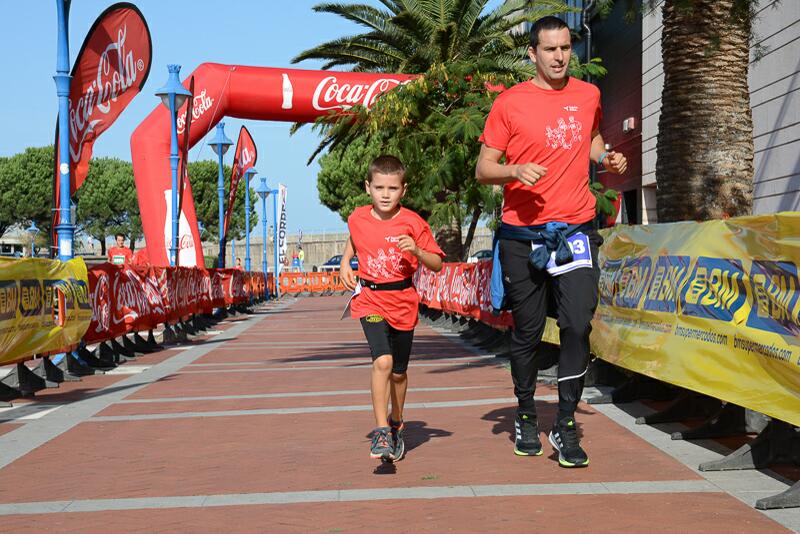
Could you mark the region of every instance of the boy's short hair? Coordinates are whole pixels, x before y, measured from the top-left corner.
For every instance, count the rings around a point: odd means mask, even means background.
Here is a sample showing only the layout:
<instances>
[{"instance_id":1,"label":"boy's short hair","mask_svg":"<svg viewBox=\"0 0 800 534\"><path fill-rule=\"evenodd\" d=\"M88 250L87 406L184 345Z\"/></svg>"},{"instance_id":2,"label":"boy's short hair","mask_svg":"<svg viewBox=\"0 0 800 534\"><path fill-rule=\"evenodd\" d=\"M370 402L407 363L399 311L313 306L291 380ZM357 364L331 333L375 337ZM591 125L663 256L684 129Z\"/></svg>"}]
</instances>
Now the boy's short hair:
<instances>
[{"instance_id":1,"label":"boy's short hair","mask_svg":"<svg viewBox=\"0 0 800 534\"><path fill-rule=\"evenodd\" d=\"M530 46L535 50L539 43L539 32L546 30L559 30L565 28L569 28L567 24L560 18L553 16L547 16L539 19L532 25L530 33Z\"/></svg>"},{"instance_id":2,"label":"boy's short hair","mask_svg":"<svg viewBox=\"0 0 800 534\"><path fill-rule=\"evenodd\" d=\"M115 240L118 237L123 237L121 238L125 239L125 235L121 233L116 233L115 236Z\"/></svg>"},{"instance_id":3,"label":"boy's short hair","mask_svg":"<svg viewBox=\"0 0 800 534\"><path fill-rule=\"evenodd\" d=\"M373 160L370 164L368 168L367 182L371 183L374 173L389 174L401 174L402 183L405 184L405 174L406 170L399 158L391 155L381 155Z\"/></svg>"}]
</instances>

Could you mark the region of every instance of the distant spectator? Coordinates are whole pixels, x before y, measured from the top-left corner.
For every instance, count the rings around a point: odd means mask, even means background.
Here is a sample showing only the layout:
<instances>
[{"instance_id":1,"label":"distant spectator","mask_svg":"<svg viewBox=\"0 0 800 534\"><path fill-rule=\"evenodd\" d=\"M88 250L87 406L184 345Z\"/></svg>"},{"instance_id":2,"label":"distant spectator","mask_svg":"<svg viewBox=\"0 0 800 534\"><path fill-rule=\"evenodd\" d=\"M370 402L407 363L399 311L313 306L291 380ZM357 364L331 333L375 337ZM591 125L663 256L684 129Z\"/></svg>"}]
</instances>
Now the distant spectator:
<instances>
[{"instance_id":1,"label":"distant spectator","mask_svg":"<svg viewBox=\"0 0 800 534\"><path fill-rule=\"evenodd\" d=\"M301 269L301 265L299 255L297 249L294 249L292 256L291 268L292 272L299 272Z\"/></svg>"},{"instance_id":2,"label":"distant spectator","mask_svg":"<svg viewBox=\"0 0 800 534\"><path fill-rule=\"evenodd\" d=\"M298 245L299 253L298 251L299 267L300 272L304 272L304 259L305 255L303 249L301 245Z\"/></svg>"},{"instance_id":3,"label":"distant spectator","mask_svg":"<svg viewBox=\"0 0 800 534\"><path fill-rule=\"evenodd\" d=\"M243 271L244 269L242 265L241 258L236 258L235 266L235 270L236 269Z\"/></svg>"},{"instance_id":4,"label":"distant spectator","mask_svg":"<svg viewBox=\"0 0 800 534\"><path fill-rule=\"evenodd\" d=\"M116 242L116 246L112 247L108 249L108 262L115 264L127 264L131 263L133 257L133 253L130 248L125 247L125 238L124 234L118 233L115 236Z\"/></svg>"}]
</instances>

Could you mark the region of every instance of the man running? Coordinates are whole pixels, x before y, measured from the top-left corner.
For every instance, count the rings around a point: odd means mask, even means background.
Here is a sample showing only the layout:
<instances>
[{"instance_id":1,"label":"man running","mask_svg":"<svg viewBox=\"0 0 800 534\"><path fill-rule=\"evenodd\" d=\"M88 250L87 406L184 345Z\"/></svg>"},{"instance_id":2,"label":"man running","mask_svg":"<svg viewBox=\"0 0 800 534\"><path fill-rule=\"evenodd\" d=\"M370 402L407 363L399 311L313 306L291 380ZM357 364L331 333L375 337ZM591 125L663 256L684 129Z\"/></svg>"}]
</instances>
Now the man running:
<instances>
[{"instance_id":1,"label":"man running","mask_svg":"<svg viewBox=\"0 0 800 534\"><path fill-rule=\"evenodd\" d=\"M602 239L594 228L595 199L589 188L589 159L613 173L624 173L628 163L621 153L606 150L599 128L601 114L599 90L595 86L569 76L571 38L568 26L557 17L543 17L532 26L528 55L537 68L536 76L507 90L498 96L487 119L476 169L476 179L482 184L500 184L504 186L502 223L497 233L504 291L516 325L512 335L511 368L518 408L516 420L515 455L537 456L542 454L534 397L538 369L533 355L544 330L550 291L556 304L560 336L560 351L558 371L558 412L549 440L558 452L560 465L566 467L585 467L589 461L586 452L581 448L574 416L582 391L589 358L589 338L592 318L597 305L599 273L597 254Z\"/></svg>"}]
</instances>

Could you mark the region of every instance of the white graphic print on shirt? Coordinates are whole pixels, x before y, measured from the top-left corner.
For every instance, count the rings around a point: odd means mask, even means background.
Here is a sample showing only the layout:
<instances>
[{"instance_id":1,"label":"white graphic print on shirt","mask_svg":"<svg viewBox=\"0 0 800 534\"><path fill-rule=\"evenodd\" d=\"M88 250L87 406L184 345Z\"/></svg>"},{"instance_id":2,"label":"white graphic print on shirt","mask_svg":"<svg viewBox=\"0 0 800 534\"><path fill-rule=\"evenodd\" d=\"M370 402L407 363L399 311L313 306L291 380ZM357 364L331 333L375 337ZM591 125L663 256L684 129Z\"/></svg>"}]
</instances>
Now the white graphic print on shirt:
<instances>
[{"instance_id":1,"label":"white graphic print on shirt","mask_svg":"<svg viewBox=\"0 0 800 534\"><path fill-rule=\"evenodd\" d=\"M573 145L580 143L582 140L581 129L582 131L582 123L576 120L574 116L570 116L566 122L563 118L558 118L558 125L555 129L546 125L547 145L552 148L562 148L567 150L571 149Z\"/></svg>"},{"instance_id":2,"label":"white graphic print on shirt","mask_svg":"<svg viewBox=\"0 0 800 534\"><path fill-rule=\"evenodd\" d=\"M376 258L368 254L366 259L369 272L375 276L381 278L390 278L398 276L405 276L405 265L402 265L403 255L396 247L390 247L387 249L379 249Z\"/></svg>"}]
</instances>

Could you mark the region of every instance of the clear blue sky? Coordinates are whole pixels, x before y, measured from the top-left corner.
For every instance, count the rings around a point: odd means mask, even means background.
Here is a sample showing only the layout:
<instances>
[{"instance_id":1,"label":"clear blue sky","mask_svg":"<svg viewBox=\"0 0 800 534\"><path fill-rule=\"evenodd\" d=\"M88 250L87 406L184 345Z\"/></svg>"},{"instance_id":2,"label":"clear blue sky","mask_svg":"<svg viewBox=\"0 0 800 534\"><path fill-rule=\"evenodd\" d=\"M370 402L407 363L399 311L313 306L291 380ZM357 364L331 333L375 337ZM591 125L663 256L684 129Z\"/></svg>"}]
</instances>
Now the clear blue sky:
<instances>
[{"instance_id":1,"label":"clear blue sky","mask_svg":"<svg viewBox=\"0 0 800 534\"><path fill-rule=\"evenodd\" d=\"M136 126L160 102L153 94L167 79L166 64L182 64L182 79L203 62L278 67L289 67L291 58L300 52L324 41L359 31L359 27L337 16L314 13L311 8L318 2L307 0L238 0L223 2L204 0L135 0L150 28L153 45L152 70L144 88L113 125L94 145L94 156L111 156L130 161L129 139ZM58 105L53 78L56 62L56 4L54 0L33 0L26 2L3 2L0 20L0 47L3 51L0 90L0 156L12 155L30 146L52 144ZM288 186L288 224L290 232L346 228L339 216L320 204L316 188L317 164L306 166L306 161L319 141L309 127L290 137L288 123L263 122L226 118L226 132L234 141L241 124L246 124L258 146L259 159L256 167L273 184L278 180ZM114 1L73 0L70 12L70 60L72 64L87 32L98 15ZM213 158L213 151L199 142L190 154L190 161ZM320 63L308 61L300 64L300 68L319 68ZM364 3L379 5L376 0L360 0Z\"/></svg>"}]
</instances>

